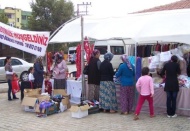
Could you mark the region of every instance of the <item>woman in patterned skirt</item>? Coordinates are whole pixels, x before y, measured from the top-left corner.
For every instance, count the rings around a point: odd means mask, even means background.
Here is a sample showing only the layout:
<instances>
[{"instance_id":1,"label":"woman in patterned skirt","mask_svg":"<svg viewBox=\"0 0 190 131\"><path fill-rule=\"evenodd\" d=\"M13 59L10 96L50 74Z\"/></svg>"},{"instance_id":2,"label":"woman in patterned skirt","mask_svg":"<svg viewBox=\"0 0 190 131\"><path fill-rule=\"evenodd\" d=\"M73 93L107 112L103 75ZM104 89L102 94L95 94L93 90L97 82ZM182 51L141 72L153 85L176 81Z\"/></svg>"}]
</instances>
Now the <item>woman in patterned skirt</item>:
<instances>
[{"instance_id":1,"label":"woman in patterned skirt","mask_svg":"<svg viewBox=\"0 0 190 131\"><path fill-rule=\"evenodd\" d=\"M122 66L121 64L120 66L117 73L116 72L116 77L120 79L121 84L120 93L120 98L121 110L121 114L125 114L126 115L130 112L131 112L133 106L134 90L134 75L135 70L133 65L129 62L128 57L127 55L123 55L121 58L123 62Z\"/></svg>"},{"instance_id":2,"label":"woman in patterned skirt","mask_svg":"<svg viewBox=\"0 0 190 131\"><path fill-rule=\"evenodd\" d=\"M110 64L111 59L112 61L113 55L112 53L106 53L104 56L104 61L101 63L100 68L101 79L100 82L100 95L99 100L100 104L100 108L104 110L104 113L106 110L110 110L110 113L114 113L118 110L116 96L116 90L115 85L113 81L113 79L114 71L111 62Z\"/></svg>"}]
</instances>

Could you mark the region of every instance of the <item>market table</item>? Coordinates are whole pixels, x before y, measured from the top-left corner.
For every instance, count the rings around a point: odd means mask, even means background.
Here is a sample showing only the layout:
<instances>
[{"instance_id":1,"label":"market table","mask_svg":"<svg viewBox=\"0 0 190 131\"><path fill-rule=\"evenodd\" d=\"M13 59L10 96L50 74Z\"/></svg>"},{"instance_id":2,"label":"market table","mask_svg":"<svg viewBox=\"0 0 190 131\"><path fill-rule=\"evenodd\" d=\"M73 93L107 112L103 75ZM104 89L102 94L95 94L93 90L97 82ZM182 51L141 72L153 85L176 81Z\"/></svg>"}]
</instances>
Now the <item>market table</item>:
<instances>
[{"instance_id":1,"label":"market table","mask_svg":"<svg viewBox=\"0 0 190 131\"><path fill-rule=\"evenodd\" d=\"M81 81L73 80L69 80L69 79L66 81L67 85L67 94L70 94L71 95L71 99L70 102L72 103L79 104L81 99L82 96L84 100L88 100L88 85L86 80L85 83L85 88L83 87L82 89L82 83Z\"/></svg>"},{"instance_id":2,"label":"market table","mask_svg":"<svg viewBox=\"0 0 190 131\"><path fill-rule=\"evenodd\" d=\"M190 96L190 89L186 88L180 88L179 93L178 91L177 104L177 109L176 113L179 115L190 116L190 102L189 104ZM166 114L166 94L164 90L164 88L154 88L155 93L154 96L154 108L155 114ZM116 86L117 99L119 110L120 108L120 103L119 99L120 95L120 85L118 84L114 85ZM149 108L148 103L146 100L141 110L141 112L144 112L149 113ZM135 107L133 107L133 111L136 107L136 105L135 105L138 100L137 99L139 98L136 98L135 103L134 102ZM136 96L138 96L138 94L136 91Z\"/></svg>"},{"instance_id":3,"label":"market table","mask_svg":"<svg viewBox=\"0 0 190 131\"><path fill-rule=\"evenodd\" d=\"M190 116L190 102L189 104L190 96L190 89L186 88L180 88L179 93L178 91L177 104L177 108L176 113L179 115ZM166 93L164 92L164 88L154 88L155 92L154 96L153 100L154 98L154 108L155 114L165 114L166 112ZM147 112L149 112L149 109L148 102L146 101L142 108L142 111Z\"/></svg>"}]
</instances>

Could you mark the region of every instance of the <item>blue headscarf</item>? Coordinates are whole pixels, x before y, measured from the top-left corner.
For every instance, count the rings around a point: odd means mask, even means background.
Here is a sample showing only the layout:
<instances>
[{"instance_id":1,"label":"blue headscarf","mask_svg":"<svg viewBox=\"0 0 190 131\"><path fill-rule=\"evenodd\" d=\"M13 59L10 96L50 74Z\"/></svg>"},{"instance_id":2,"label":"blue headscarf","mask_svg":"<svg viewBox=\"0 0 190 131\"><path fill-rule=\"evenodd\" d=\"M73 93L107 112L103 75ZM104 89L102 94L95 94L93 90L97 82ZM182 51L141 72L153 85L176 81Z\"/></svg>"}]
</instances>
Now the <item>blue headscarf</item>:
<instances>
[{"instance_id":1,"label":"blue headscarf","mask_svg":"<svg viewBox=\"0 0 190 131\"><path fill-rule=\"evenodd\" d=\"M104 55L104 59L108 61L111 61L114 55L111 53L109 52Z\"/></svg>"}]
</instances>

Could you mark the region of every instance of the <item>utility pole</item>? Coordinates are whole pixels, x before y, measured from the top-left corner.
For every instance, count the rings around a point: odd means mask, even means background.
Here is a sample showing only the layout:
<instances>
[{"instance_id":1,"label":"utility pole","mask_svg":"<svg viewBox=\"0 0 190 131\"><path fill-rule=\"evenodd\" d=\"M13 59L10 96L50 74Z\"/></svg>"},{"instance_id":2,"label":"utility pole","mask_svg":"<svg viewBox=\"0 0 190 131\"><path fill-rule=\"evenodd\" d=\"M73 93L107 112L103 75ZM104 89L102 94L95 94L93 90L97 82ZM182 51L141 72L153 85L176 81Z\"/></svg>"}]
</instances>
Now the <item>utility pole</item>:
<instances>
[{"instance_id":1,"label":"utility pole","mask_svg":"<svg viewBox=\"0 0 190 131\"><path fill-rule=\"evenodd\" d=\"M91 2L88 3L87 1L86 3L84 2L81 4L77 4L77 16L80 16L80 13L85 13L86 16L88 13L88 6L92 5L91 4ZM86 10L84 11L80 11L80 6L84 6L83 7L85 6Z\"/></svg>"}]
</instances>

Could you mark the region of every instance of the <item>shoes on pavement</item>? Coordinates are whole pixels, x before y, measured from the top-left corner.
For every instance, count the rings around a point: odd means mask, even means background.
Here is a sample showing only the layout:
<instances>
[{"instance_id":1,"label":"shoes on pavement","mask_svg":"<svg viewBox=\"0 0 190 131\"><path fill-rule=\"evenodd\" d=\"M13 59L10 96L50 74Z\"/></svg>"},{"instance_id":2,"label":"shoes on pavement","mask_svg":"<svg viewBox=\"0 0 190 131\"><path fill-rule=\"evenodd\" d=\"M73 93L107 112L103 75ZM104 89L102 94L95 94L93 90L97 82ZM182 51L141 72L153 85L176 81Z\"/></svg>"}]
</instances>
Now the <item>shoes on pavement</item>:
<instances>
[{"instance_id":1,"label":"shoes on pavement","mask_svg":"<svg viewBox=\"0 0 190 131\"><path fill-rule=\"evenodd\" d=\"M150 119L151 118L157 117L154 115L150 115Z\"/></svg>"},{"instance_id":2,"label":"shoes on pavement","mask_svg":"<svg viewBox=\"0 0 190 131\"><path fill-rule=\"evenodd\" d=\"M170 116L173 118L177 117L177 114L172 115L174 116Z\"/></svg>"},{"instance_id":3,"label":"shoes on pavement","mask_svg":"<svg viewBox=\"0 0 190 131\"><path fill-rule=\"evenodd\" d=\"M12 99L20 99L16 97L15 97Z\"/></svg>"},{"instance_id":4,"label":"shoes on pavement","mask_svg":"<svg viewBox=\"0 0 190 131\"><path fill-rule=\"evenodd\" d=\"M134 121L138 120L139 120L139 119L138 115L135 115L133 120L136 120Z\"/></svg>"},{"instance_id":5,"label":"shoes on pavement","mask_svg":"<svg viewBox=\"0 0 190 131\"><path fill-rule=\"evenodd\" d=\"M8 98L8 101L12 101L11 97L9 100Z\"/></svg>"},{"instance_id":6,"label":"shoes on pavement","mask_svg":"<svg viewBox=\"0 0 190 131\"><path fill-rule=\"evenodd\" d=\"M169 118L171 118L171 116L169 115L166 116Z\"/></svg>"}]
</instances>

